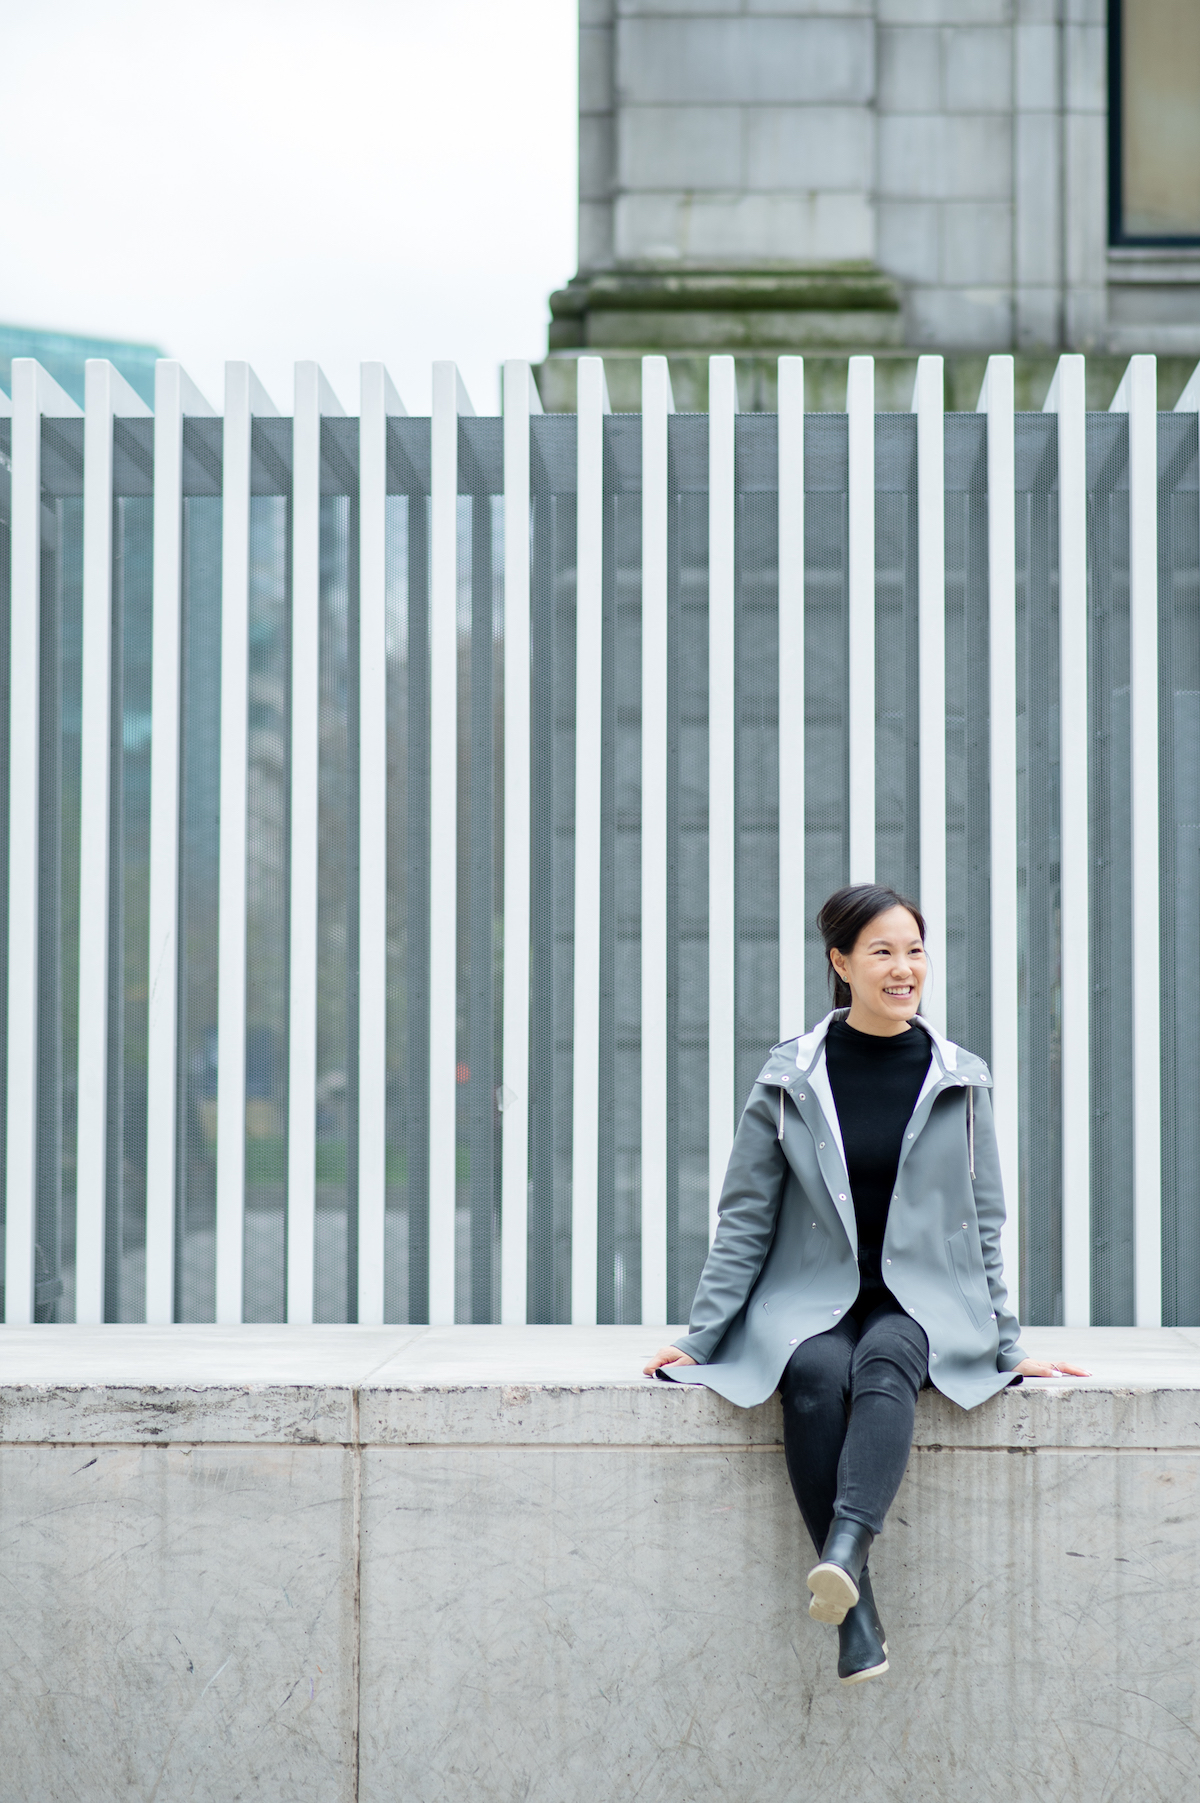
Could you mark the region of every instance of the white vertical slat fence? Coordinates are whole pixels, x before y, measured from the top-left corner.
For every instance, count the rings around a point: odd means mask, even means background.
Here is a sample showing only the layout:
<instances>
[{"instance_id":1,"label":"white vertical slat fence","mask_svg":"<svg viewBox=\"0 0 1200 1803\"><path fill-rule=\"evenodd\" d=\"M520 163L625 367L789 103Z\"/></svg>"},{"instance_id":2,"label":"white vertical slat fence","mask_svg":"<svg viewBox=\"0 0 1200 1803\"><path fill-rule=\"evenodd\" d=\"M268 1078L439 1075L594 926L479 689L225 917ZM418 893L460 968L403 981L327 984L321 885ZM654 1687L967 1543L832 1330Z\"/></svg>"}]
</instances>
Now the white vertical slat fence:
<instances>
[{"instance_id":1,"label":"white vertical slat fence","mask_svg":"<svg viewBox=\"0 0 1200 1803\"><path fill-rule=\"evenodd\" d=\"M737 721L736 716L735 423L737 404L735 361L731 356L710 359L708 507L709 545L708 576L708 996L708 1092L709 1232L715 1232L722 1180L733 1141L736 1113L736 786Z\"/></svg>"},{"instance_id":2,"label":"white vertical slat fence","mask_svg":"<svg viewBox=\"0 0 1200 1803\"><path fill-rule=\"evenodd\" d=\"M1020 1281L1019 1082L1018 784L1014 412L1014 369L1012 356L990 357L977 408L986 414L988 502L989 807L991 1067L994 1083L992 1098L1007 1209L1002 1245L1007 1283L1014 1308L1019 1310Z\"/></svg>"},{"instance_id":3,"label":"white vertical slat fence","mask_svg":"<svg viewBox=\"0 0 1200 1803\"><path fill-rule=\"evenodd\" d=\"M925 1013L939 1030L946 1030L947 942L945 648L945 514L943 358L923 355L918 361L912 406L917 418L918 548L918 706L920 906L926 921L926 946L931 979Z\"/></svg>"},{"instance_id":4,"label":"white vertical slat fence","mask_svg":"<svg viewBox=\"0 0 1200 1803\"><path fill-rule=\"evenodd\" d=\"M876 839L875 606L875 442L874 363L871 357L857 356L849 359L847 393L848 437L848 656L849 874L851 883L869 883L875 880Z\"/></svg>"},{"instance_id":5,"label":"white vertical slat fence","mask_svg":"<svg viewBox=\"0 0 1200 1803\"><path fill-rule=\"evenodd\" d=\"M95 359L85 364L80 817L80 907L78 963L78 1052L76 1172L76 1321L88 1324L103 1323L105 1297L105 1203L108 1174L109 929L112 718L113 421L118 417L148 417L151 411L109 361Z\"/></svg>"},{"instance_id":6,"label":"white vertical slat fence","mask_svg":"<svg viewBox=\"0 0 1200 1803\"><path fill-rule=\"evenodd\" d=\"M504 368L504 596L504 919L501 1194L501 1322L522 1323L527 1314L528 1149L530 1028L531 808L530 418L543 410L528 364L510 360Z\"/></svg>"},{"instance_id":7,"label":"white vertical slat fence","mask_svg":"<svg viewBox=\"0 0 1200 1803\"><path fill-rule=\"evenodd\" d=\"M387 982L388 776L387 467L388 420L406 411L383 363L367 362L361 368L359 444L359 657L358 1140L358 1319L361 1324L382 1325L385 1317L387 1144Z\"/></svg>"},{"instance_id":8,"label":"white vertical slat fence","mask_svg":"<svg viewBox=\"0 0 1200 1803\"><path fill-rule=\"evenodd\" d=\"M641 1010L640 1073L641 1317L644 1324L663 1325L667 1319L667 1219L668 1139L665 1080L668 1053L668 416L675 411L666 357L643 359L642 393L641 782Z\"/></svg>"},{"instance_id":9,"label":"white vertical slat fence","mask_svg":"<svg viewBox=\"0 0 1200 1803\"><path fill-rule=\"evenodd\" d=\"M41 689L42 418L79 418L70 399L30 360L13 362L5 1320L34 1320L38 1196L39 700ZM76 1319L104 1319L110 979L108 917L112 722L113 419L149 411L107 364L88 368L84 422ZM175 1317L184 419L213 411L176 363L160 363L155 390L153 725L149 854L146 1320L161 1324ZM388 420L405 411L382 365L363 365L359 441L358 1319L380 1323L385 1313L387 1171ZM1082 358L1061 357L1045 408L1057 418L1060 631L1062 1310L1069 1325L1091 1319L1087 463ZM1153 358L1134 358L1112 405L1129 416L1131 831L1136 1322L1162 1321L1157 383ZM241 1321L244 1277L247 761L253 419L276 412L247 364L228 364L223 422L216 1319ZM297 365L293 424L287 1319L314 1318L321 420L342 411L315 363ZM585 357L578 368L572 1045L571 1317L581 1325L597 1320L600 1084L605 417L603 364ZM435 367L430 454L429 1321L455 1319L458 746L458 419L472 410L453 363ZM640 976L641 1082L641 1301L643 1323L667 1322L669 415L674 411L666 359L647 358L642 371ZM540 412L528 365L505 366L503 1078L501 1108L501 1320L525 1320L530 1148L528 1143L531 945L530 469L533 419ZM1018 721L1013 359L991 357L978 407L985 414L988 470L988 721L993 1101L1010 1216L1003 1237L1010 1289L1019 1286ZM709 1232L736 1115L736 415L734 360L714 358L709 372L708 1013ZM800 357L779 363L779 1030L793 1034L807 1018L802 923L805 913L805 372ZM941 359L920 358L912 406L918 419L920 884L937 987L931 1012L944 1025L946 951L945 514ZM849 361L848 412L849 874L869 881L875 869L874 369L869 357ZM1182 412L1200 410L1200 370L1177 403Z\"/></svg>"},{"instance_id":10,"label":"white vertical slat fence","mask_svg":"<svg viewBox=\"0 0 1200 1803\"><path fill-rule=\"evenodd\" d=\"M342 417L345 412L318 365L308 361L296 364L293 419L290 758L289 954L286 1316L290 1323L307 1324L313 1321L316 1202L316 1117L318 982L319 767L320 753L321 427L324 416Z\"/></svg>"},{"instance_id":11,"label":"white vertical slat fence","mask_svg":"<svg viewBox=\"0 0 1200 1803\"><path fill-rule=\"evenodd\" d=\"M782 1039L802 1030L805 1019L805 923L806 917L805 834L806 816L804 591L805 587L804 434L804 363L801 357L781 357L778 366L778 644L779 688L778 853L780 935L779 950L779 1032Z\"/></svg>"},{"instance_id":12,"label":"white vertical slat fence","mask_svg":"<svg viewBox=\"0 0 1200 1803\"><path fill-rule=\"evenodd\" d=\"M1133 1039L1133 1133L1135 1296L1137 1326L1159 1327L1162 1320L1161 1247L1161 1052L1159 850L1159 742L1157 381L1155 357L1133 356L1110 409L1127 413L1129 437L1129 574L1131 920Z\"/></svg>"},{"instance_id":13,"label":"white vertical slat fence","mask_svg":"<svg viewBox=\"0 0 1200 1803\"><path fill-rule=\"evenodd\" d=\"M238 1323L243 1319L244 1283L248 740L252 419L279 413L247 362L227 363L223 442L219 898L218 949L218 1069L216 1175L216 1320L222 1324Z\"/></svg>"},{"instance_id":14,"label":"white vertical slat fence","mask_svg":"<svg viewBox=\"0 0 1200 1803\"><path fill-rule=\"evenodd\" d=\"M5 1266L5 1319L12 1324L32 1323L35 1309L35 1244L38 1165L38 1035L41 568L42 529L41 450L42 418L78 418L81 410L33 359L12 359L12 432L10 640L8 973Z\"/></svg>"},{"instance_id":15,"label":"white vertical slat fence","mask_svg":"<svg viewBox=\"0 0 1200 1803\"><path fill-rule=\"evenodd\" d=\"M170 1324L175 1318L175 1204L177 1141L177 1053L179 960L180 758L184 519L183 488L183 437L185 416L213 417L214 410L177 361L159 361L155 379L152 708L147 1029L146 1270L146 1321L154 1325Z\"/></svg>"},{"instance_id":16,"label":"white vertical slat fence","mask_svg":"<svg viewBox=\"0 0 1200 1803\"><path fill-rule=\"evenodd\" d=\"M597 1317L601 963L602 752L603 734L601 670L603 651L604 419L611 411L602 358L579 359L577 413L576 661L573 946L571 1320L580 1325L594 1324Z\"/></svg>"},{"instance_id":17,"label":"white vertical slat fence","mask_svg":"<svg viewBox=\"0 0 1200 1803\"><path fill-rule=\"evenodd\" d=\"M428 1170L429 1318L432 1325L452 1324L455 1318L456 1170L457 877L458 431L459 417L475 413L455 364L438 361L433 370L431 449L429 659L430 665L429 1054Z\"/></svg>"},{"instance_id":18,"label":"white vertical slat fence","mask_svg":"<svg viewBox=\"0 0 1200 1803\"><path fill-rule=\"evenodd\" d=\"M1090 1227L1091 1107L1090 1040L1088 697L1086 455L1084 358L1076 354L1060 357L1043 410L1058 414L1060 714L1061 1041L1063 1319L1068 1326L1088 1324L1091 1311Z\"/></svg>"}]
</instances>

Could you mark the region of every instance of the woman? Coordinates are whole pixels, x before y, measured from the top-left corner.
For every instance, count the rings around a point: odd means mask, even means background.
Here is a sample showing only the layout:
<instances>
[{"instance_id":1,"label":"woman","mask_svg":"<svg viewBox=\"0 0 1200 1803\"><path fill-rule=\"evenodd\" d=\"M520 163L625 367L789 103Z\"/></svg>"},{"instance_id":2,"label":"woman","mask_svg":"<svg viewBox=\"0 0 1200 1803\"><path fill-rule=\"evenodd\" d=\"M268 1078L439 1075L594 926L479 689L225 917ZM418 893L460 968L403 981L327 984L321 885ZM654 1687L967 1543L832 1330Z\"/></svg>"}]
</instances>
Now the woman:
<instances>
[{"instance_id":1,"label":"woman","mask_svg":"<svg viewBox=\"0 0 1200 1803\"><path fill-rule=\"evenodd\" d=\"M888 1670L886 1637L876 1612L866 1560L907 1467L917 1392L928 1382L968 1409L1024 1376L1089 1375L1078 1366L1044 1364L1025 1356L1004 1285L1000 1244L1005 1208L984 1063L939 1035L917 1012L927 973L924 917L892 889L859 884L834 893L817 916L834 987L834 1011L808 1033L773 1049L740 1122L720 1201L719 1226L698 1286L687 1335L649 1360L645 1375L703 1383L743 1407L755 1406L779 1388L783 1404L785 1457L793 1491L819 1557L808 1578L811 1617L839 1627L839 1678L853 1684Z\"/></svg>"}]
</instances>

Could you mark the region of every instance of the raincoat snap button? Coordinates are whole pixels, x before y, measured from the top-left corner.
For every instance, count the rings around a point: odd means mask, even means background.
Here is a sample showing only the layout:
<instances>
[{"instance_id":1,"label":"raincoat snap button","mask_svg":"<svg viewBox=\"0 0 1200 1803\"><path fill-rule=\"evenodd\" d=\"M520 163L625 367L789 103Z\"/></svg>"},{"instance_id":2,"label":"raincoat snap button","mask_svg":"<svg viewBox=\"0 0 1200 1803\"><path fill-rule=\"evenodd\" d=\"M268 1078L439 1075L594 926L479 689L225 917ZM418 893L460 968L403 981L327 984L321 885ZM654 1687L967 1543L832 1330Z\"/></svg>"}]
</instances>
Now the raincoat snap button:
<instances>
[{"instance_id":1,"label":"raincoat snap button","mask_svg":"<svg viewBox=\"0 0 1200 1803\"><path fill-rule=\"evenodd\" d=\"M798 1339L793 1339L788 1343L792 1346L796 1346L798 1343Z\"/></svg>"},{"instance_id":2,"label":"raincoat snap button","mask_svg":"<svg viewBox=\"0 0 1200 1803\"><path fill-rule=\"evenodd\" d=\"M804 1093L800 1092L798 1099L803 1102L806 1098Z\"/></svg>"},{"instance_id":3,"label":"raincoat snap button","mask_svg":"<svg viewBox=\"0 0 1200 1803\"><path fill-rule=\"evenodd\" d=\"M834 1309L832 1312L835 1317L838 1317L842 1311L839 1309Z\"/></svg>"},{"instance_id":4,"label":"raincoat snap button","mask_svg":"<svg viewBox=\"0 0 1200 1803\"><path fill-rule=\"evenodd\" d=\"M914 1137L913 1133L910 1132L906 1137L911 1141Z\"/></svg>"},{"instance_id":5,"label":"raincoat snap button","mask_svg":"<svg viewBox=\"0 0 1200 1803\"><path fill-rule=\"evenodd\" d=\"M889 1267L892 1263L891 1258L889 1258L884 1261Z\"/></svg>"},{"instance_id":6,"label":"raincoat snap button","mask_svg":"<svg viewBox=\"0 0 1200 1803\"><path fill-rule=\"evenodd\" d=\"M938 1354L935 1352L931 1352L930 1357L932 1361L936 1362L938 1358Z\"/></svg>"},{"instance_id":7,"label":"raincoat snap button","mask_svg":"<svg viewBox=\"0 0 1200 1803\"><path fill-rule=\"evenodd\" d=\"M847 1199L845 1193L839 1193L838 1199L843 1202Z\"/></svg>"},{"instance_id":8,"label":"raincoat snap button","mask_svg":"<svg viewBox=\"0 0 1200 1803\"><path fill-rule=\"evenodd\" d=\"M964 1221L962 1224L963 1231L967 1230L968 1223Z\"/></svg>"},{"instance_id":9,"label":"raincoat snap button","mask_svg":"<svg viewBox=\"0 0 1200 1803\"><path fill-rule=\"evenodd\" d=\"M825 1149L826 1142L819 1142L819 1146L818 1149Z\"/></svg>"}]
</instances>

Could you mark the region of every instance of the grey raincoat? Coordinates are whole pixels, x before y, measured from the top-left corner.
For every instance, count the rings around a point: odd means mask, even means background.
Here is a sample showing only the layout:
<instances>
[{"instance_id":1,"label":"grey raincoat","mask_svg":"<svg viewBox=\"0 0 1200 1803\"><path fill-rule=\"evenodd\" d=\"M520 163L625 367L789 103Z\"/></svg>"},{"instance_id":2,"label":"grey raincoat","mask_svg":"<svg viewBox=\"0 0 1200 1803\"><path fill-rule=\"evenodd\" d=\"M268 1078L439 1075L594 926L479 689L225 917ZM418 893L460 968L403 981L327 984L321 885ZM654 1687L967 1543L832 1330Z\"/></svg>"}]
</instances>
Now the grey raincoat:
<instances>
[{"instance_id":1,"label":"grey raincoat","mask_svg":"<svg viewBox=\"0 0 1200 1803\"><path fill-rule=\"evenodd\" d=\"M829 1024L843 1012L833 1012L809 1032L774 1048L751 1094L737 1132L719 1204L719 1225L697 1289L687 1335L674 1343L701 1367L663 1368L662 1376L706 1385L740 1406L754 1406L771 1396L796 1345L834 1326L858 1295L857 1234L839 1122L826 1068L825 1039ZM926 1331L932 1384L966 1409L1004 1388L1023 1357L1018 1323L1008 1307L999 1243L1005 1210L986 1065L948 1040L918 1016L914 1022L933 1042L930 1066L905 1133L883 1246L883 1278L898 1300Z\"/></svg>"}]
</instances>

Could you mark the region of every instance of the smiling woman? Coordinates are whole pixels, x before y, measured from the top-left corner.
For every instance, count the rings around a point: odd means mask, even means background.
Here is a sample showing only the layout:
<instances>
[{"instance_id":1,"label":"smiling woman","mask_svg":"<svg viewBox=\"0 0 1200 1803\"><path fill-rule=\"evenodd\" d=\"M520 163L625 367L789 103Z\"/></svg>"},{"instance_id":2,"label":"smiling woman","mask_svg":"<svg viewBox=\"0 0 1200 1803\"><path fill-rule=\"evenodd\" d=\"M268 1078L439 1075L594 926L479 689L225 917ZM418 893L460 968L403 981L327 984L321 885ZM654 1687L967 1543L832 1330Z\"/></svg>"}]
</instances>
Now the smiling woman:
<instances>
[{"instance_id":1,"label":"smiling woman","mask_svg":"<svg viewBox=\"0 0 1200 1803\"><path fill-rule=\"evenodd\" d=\"M916 906L889 889L861 885L836 892L822 907L816 923L822 935L832 976L835 1008L849 1008L848 1025L864 1033L891 1036L906 1032L926 980L925 920Z\"/></svg>"},{"instance_id":2,"label":"smiling woman","mask_svg":"<svg viewBox=\"0 0 1200 1803\"><path fill-rule=\"evenodd\" d=\"M888 1645L874 1602L867 1560L908 1464L918 1390L931 1384L968 1409L1024 1376L1088 1375L1077 1366L1042 1364L1025 1357L1005 1287L1000 1250L1004 1205L989 1097L991 1077L981 1060L941 1036L918 1012L927 973L924 920L917 906L889 888L861 884L835 892L818 914L836 1008L809 1033L774 1048L750 1098L736 1138L719 1204L719 1225L695 1298L688 1334L650 1359L645 1374L704 1384L744 1407L761 1402L778 1386L783 1402L785 1454L796 1500L820 1558L808 1576L811 1617L839 1627L838 1675L844 1683L858 1683L888 1670Z\"/></svg>"}]
</instances>

